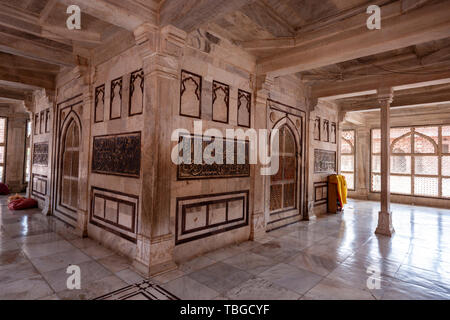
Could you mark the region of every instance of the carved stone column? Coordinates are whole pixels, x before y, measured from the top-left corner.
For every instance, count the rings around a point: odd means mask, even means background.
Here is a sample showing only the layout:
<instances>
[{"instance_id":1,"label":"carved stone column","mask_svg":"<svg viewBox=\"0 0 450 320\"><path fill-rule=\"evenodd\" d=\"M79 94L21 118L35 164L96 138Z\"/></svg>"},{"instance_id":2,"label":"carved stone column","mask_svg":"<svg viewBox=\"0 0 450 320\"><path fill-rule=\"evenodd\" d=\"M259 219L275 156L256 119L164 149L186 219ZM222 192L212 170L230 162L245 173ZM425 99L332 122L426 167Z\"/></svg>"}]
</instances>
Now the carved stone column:
<instances>
[{"instance_id":1,"label":"carved stone column","mask_svg":"<svg viewBox=\"0 0 450 320\"><path fill-rule=\"evenodd\" d=\"M307 182L307 186L305 186L307 189L306 208L303 219L306 220L314 220L317 218L314 209L315 209L314 192L314 147L313 143L314 139L314 127L316 116L315 110L318 103L318 99L309 96L305 100L308 112L306 121L307 125L306 136L304 141L307 144L305 157L306 157L307 168L306 172L307 176L305 181Z\"/></svg>"},{"instance_id":2,"label":"carved stone column","mask_svg":"<svg viewBox=\"0 0 450 320\"><path fill-rule=\"evenodd\" d=\"M383 88L378 90L378 100L381 110L381 211L379 212L378 225L375 233L383 235L390 236L394 233L394 229L392 225L392 214L390 210L390 105L393 99L393 92L392 88Z\"/></svg>"},{"instance_id":3,"label":"carved stone column","mask_svg":"<svg viewBox=\"0 0 450 320\"><path fill-rule=\"evenodd\" d=\"M267 176L261 175L261 169L262 167L259 161L256 165L252 166L254 171L252 174L254 178L253 181L253 211L251 217L251 228L250 239L253 240L263 237L266 232L266 216L265 212L266 204L268 201L264 195L269 195L265 190L266 188ZM255 94L255 112L252 111L254 127L256 130L261 129L268 129L267 99L270 97L270 92L274 79L271 77L265 75L257 78L257 86ZM259 149L259 146L255 146Z\"/></svg>"},{"instance_id":4,"label":"carved stone column","mask_svg":"<svg viewBox=\"0 0 450 320\"><path fill-rule=\"evenodd\" d=\"M143 184L142 191L142 206L140 226L137 243L137 251L134 263L135 267L145 274L152 275L174 269L176 265L173 261L174 235L174 224L170 216L171 180L170 173L173 165L171 161L171 140L173 111L178 106L179 98L180 59L187 36L185 32L172 26L167 26L161 29L149 24L144 24L135 30L134 34L143 62L143 69L145 78L144 101L144 110L143 115L145 124L142 134L143 138L142 153Z\"/></svg>"},{"instance_id":5,"label":"carved stone column","mask_svg":"<svg viewBox=\"0 0 450 320\"><path fill-rule=\"evenodd\" d=\"M27 95L24 102L25 108L27 111L29 115L29 120L31 124L31 128L30 141L29 140L30 146L31 151L33 146L34 128L35 124L34 123L34 110L35 110L33 102L33 97L31 94ZM29 161L30 175L26 191L26 197L29 198L31 197L31 193L32 161L32 154Z\"/></svg>"},{"instance_id":6,"label":"carved stone column","mask_svg":"<svg viewBox=\"0 0 450 320\"><path fill-rule=\"evenodd\" d=\"M91 69L87 61L75 68L76 75L82 82L83 107L81 117L83 139L81 141L81 146L79 170L79 182L78 186L79 190L79 200L77 213L78 217L77 222L77 233L81 236L87 236L87 232L89 208L89 173L91 167L89 161L91 149L90 143L91 139L85 137L91 137L91 116L93 116L94 108L94 96L92 82Z\"/></svg>"}]
</instances>

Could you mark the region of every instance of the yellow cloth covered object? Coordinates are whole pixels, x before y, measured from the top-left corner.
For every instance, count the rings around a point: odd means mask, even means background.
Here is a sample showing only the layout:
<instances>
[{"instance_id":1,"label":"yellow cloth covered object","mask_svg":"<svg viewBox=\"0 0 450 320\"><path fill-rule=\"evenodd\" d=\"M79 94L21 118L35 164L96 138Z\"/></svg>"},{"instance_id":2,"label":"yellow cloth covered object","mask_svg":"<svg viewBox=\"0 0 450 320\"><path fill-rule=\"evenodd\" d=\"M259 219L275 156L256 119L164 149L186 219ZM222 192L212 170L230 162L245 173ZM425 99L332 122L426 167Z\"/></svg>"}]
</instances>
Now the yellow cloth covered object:
<instances>
[{"instance_id":1,"label":"yellow cloth covered object","mask_svg":"<svg viewBox=\"0 0 450 320\"><path fill-rule=\"evenodd\" d=\"M346 204L347 202L347 185L345 177L342 175L331 175L329 178L329 182L337 185L337 191L339 200L342 206Z\"/></svg>"}]
</instances>

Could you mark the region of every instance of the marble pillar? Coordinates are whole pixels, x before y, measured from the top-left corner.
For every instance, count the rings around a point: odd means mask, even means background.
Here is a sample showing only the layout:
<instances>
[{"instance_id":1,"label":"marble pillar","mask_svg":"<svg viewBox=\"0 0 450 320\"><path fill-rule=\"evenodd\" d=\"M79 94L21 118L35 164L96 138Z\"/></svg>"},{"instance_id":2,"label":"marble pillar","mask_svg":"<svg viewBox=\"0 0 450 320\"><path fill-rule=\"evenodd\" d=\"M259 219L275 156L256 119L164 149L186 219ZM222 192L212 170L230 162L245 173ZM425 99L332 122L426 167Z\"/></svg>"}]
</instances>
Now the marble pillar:
<instances>
[{"instance_id":1,"label":"marble pillar","mask_svg":"<svg viewBox=\"0 0 450 320\"><path fill-rule=\"evenodd\" d=\"M151 24L143 24L135 30L134 34L143 62L143 69L145 78L144 95L144 110L143 114L145 126L143 130L142 161L143 180L142 195L142 206L140 228L138 232L137 249L134 265L140 272L149 275L153 275L175 269L176 265L173 260L174 238L174 224L170 216L171 179L170 173L173 165L171 161L171 140L173 111L177 108L179 101L179 94L180 60L187 36L185 32L169 25L161 29Z\"/></svg>"},{"instance_id":2,"label":"marble pillar","mask_svg":"<svg viewBox=\"0 0 450 320\"><path fill-rule=\"evenodd\" d=\"M370 139L370 129L367 127L357 127L355 131L356 137L355 136L356 141L355 145L356 149L355 152L356 152L355 175L356 173L355 182L355 191L357 195L363 199L367 199L369 194L370 186L370 150L371 146Z\"/></svg>"},{"instance_id":3,"label":"marble pillar","mask_svg":"<svg viewBox=\"0 0 450 320\"><path fill-rule=\"evenodd\" d=\"M378 223L375 233L383 235L390 236L395 232L392 223L392 214L390 210L390 105L393 99L393 92L392 88L383 88L378 90L378 100L381 110L381 189L381 211L379 212Z\"/></svg>"},{"instance_id":4,"label":"marble pillar","mask_svg":"<svg viewBox=\"0 0 450 320\"><path fill-rule=\"evenodd\" d=\"M267 179L267 176L261 175L261 165L258 161L256 165L252 166L252 174L254 178L252 181L253 185L253 212L251 216L251 226L250 239L253 240L257 239L265 235L266 231L266 222L268 221L268 217L266 217L266 203L267 199L264 197ZM270 90L273 85L273 78L268 76L262 76L257 79L257 85L255 97L255 112L251 112L254 117L253 121L255 129L268 129L267 121L268 117L267 112L267 99L269 98Z\"/></svg>"}]
</instances>

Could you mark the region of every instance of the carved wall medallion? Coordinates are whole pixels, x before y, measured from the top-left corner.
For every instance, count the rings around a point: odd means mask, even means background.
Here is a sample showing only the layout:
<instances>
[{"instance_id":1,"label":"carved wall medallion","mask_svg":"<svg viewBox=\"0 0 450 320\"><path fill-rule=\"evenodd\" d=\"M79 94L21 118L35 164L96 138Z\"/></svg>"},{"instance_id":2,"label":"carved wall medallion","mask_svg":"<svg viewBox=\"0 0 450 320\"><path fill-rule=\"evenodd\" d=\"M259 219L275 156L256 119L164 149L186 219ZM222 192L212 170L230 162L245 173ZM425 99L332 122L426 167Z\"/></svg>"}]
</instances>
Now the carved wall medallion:
<instances>
[{"instance_id":1,"label":"carved wall medallion","mask_svg":"<svg viewBox=\"0 0 450 320\"><path fill-rule=\"evenodd\" d=\"M237 116L237 121L239 126L248 127L250 127L251 120L251 95L250 93L240 89L238 89Z\"/></svg>"},{"instance_id":2,"label":"carved wall medallion","mask_svg":"<svg viewBox=\"0 0 450 320\"><path fill-rule=\"evenodd\" d=\"M183 148L180 152L180 156L185 157L182 150L191 150L190 163L185 162L177 166L177 176L178 180L209 178L247 177L250 175L249 154L249 142L247 141L218 138L217 143L223 145L222 150L215 150L213 157L223 159L221 164L216 161L210 161L203 157L201 164L194 164L195 153L194 152L195 148L199 148L202 155L204 155L205 148L210 148L215 142L214 138L197 136L192 135L188 136L181 136L179 146ZM226 146L230 143L234 145L234 153L229 153ZM238 148L243 151L242 158L238 158ZM213 139L210 141L204 141L204 138ZM228 162L233 164L227 164L227 158ZM231 150L230 145L228 150Z\"/></svg>"},{"instance_id":3,"label":"carved wall medallion","mask_svg":"<svg viewBox=\"0 0 450 320\"><path fill-rule=\"evenodd\" d=\"M336 173L336 152L334 151L330 151L318 149L314 149L314 172L317 173Z\"/></svg>"},{"instance_id":4,"label":"carved wall medallion","mask_svg":"<svg viewBox=\"0 0 450 320\"><path fill-rule=\"evenodd\" d=\"M196 118L201 118L201 104L202 82L202 76L189 72L185 70L181 70L180 96L180 109L179 114L183 116L191 117Z\"/></svg>"},{"instance_id":5,"label":"carved wall medallion","mask_svg":"<svg viewBox=\"0 0 450 320\"><path fill-rule=\"evenodd\" d=\"M110 102L110 120L117 119L121 118L122 102L122 77L121 77L111 81Z\"/></svg>"},{"instance_id":6,"label":"carved wall medallion","mask_svg":"<svg viewBox=\"0 0 450 320\"><path fill-rule=\"evenodd\" d=\"M133 133L129 133L113 135L98 136L94 137L93 143L92 166L92 172L104 174L120 175L125 176L136 177L140 176L141 139L141 132L135 132Z\"/></svg>"},{"instance_id":7,"label":"carved wall medallion","mask_svg":"<svg viewBox=\"0 0 450 320\"><path fill-rule=\"evenodd\" d=\"M313 132L314 140L320 141L321 137L321 121L320 117L316 117L315 121L314 122L314 128Z\"/></svg>"},{"instance_id":8,"label":"carved wall medallion","mask_svg":"<svg viewBox=\"0 0 450 320\"><path fill-rule=\"evenodd\" d=\"M142 69L136 71L131 73L130 79L129 106L129 116L137 115L142 114L143 110L144 86L144 73Z\"/></svg>"},{"instance_id":9,"label":"carved wall medallion","mask_svg":"<svg viewBox=\"0 0 450 320\"><path fill-rule=\"evenodd\" d=\"M105 84L103 84L95 88L95 104L94 119L94 123L104 122L104 112L105 92Z\"/></svg>"},{"instance_id":10,"label":"carved wall medallion","mask_svg":"<svg viewBox=\"0 0 450 320\"><path fill-rule=\"evenodd\" d=\"M34 165L38 165L47 166L48 164L48 153L49 147L48 142L43 142L45 143L35 143L33 146L33 163Z\"/></svg>"}]
</instances>

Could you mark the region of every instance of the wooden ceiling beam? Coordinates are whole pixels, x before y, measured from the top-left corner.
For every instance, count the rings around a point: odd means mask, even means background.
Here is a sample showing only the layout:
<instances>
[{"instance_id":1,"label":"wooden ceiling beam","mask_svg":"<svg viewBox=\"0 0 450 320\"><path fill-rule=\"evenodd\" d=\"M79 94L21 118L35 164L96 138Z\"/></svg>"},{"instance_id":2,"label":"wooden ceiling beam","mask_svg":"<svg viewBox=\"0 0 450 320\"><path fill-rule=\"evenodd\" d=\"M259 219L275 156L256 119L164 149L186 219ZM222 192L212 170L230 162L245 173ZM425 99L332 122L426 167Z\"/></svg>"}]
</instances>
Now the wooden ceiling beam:
<instances>
[{"instance_id":1,"label":"wooden ceiling beam","mask_svg":"<svg viewBox=\"0 0 450 320\"><path fill-rule=\"evenodd\" d=\"M273 76L280 76L313 69L366 56L372 55L430 41L442 39L450 36L450 0L443 0L435 4L419 8L389 19L383 22L380 30L368 30L365 26L358 29L343 33L329 39L317 42L314 46L307 45L288 50L280 54L261 59L258 64L258 74L269 74Z\"/></svg>"},{"instance_id":2,"label":"wooden ceiling beam","mask_svg":"<svg viewBox=\"0 0 450 320\"><path fill-rule=\"evenodd\" d=\"M57 0L67 6L72 5L78 5L82 11L98 19L120 27L130 31L134 31L139 26L146 22L157 24L157 12L147 7L136 1L128 0L123 0L119 1L113 0L94 0L96 1L88 0Z\"/></svg>"},{"instance_id":3,"label":"wooden ceiling beam","mask_svg":"<svg viewBox=\"0 0 450 320\"><path fill-rule=\"evenodd\" d=\"M0 87L0 98L8 99L10 100L21 101L25 100L25 97L27 95L23 92L18 92L14 90L8 90L10 89Z\"/></svg>"},{"instance_id":4,"label":"wooden ceiling beam","mask_svg":"<svg viewBox=\"0 0 450 320\"><path fill-rule=\"evenodd\" d=\"M11 67L0 67L0 81L6 81L15 83L19 83L51 90L55 90L55 76L51 74L47 74L40 72L35 72L33 71L16 69Z\"/></svg>"},{"instance_id":5,"label":"wooden ceiling beam","mask_svg":"<svg viewBox=\"0 0 450 320\"><path fill-rule=\"evenodd\" d=\"M368 5L364 5L364 9L359 7L350 11L346 11L319 23L308 25L298 31L295 36L291 37L257 40L242 42L238 42L241 47L247 50L255 51L279 48L293 48L302 46L314 42L335 36L337 34L359 28L366 25L368 15L364 12ZM382 21L400 15L401 13L401 5L399 1L393 3L387 4L388 0L381 0L374 4L382 5L381 10ZM350 16L350 13L355 14Z\"/></svg>"},{"instance_id":6,"label":"wooden ceiling beam","mask_svg":"<svg viewBox=\"0 0 450 320\"><path fill-rule=\"evenodd\" d=\"M311 92L312 96L318 98L337 99L354 96L358 96L375 93L376 89L382 86L392 87L396 90L400 90L447 83L450 83L450 73L449 69L443 69L443 72L438 72L419 74L390 74L389 76L383 75L366 76L356 81L354 79L337 82L327 83L320 83L311 87Z\"/></svg>"},{"instance_id":7,"label":"wooden ceiling beam","mask_svg":"<svg viewBox=\"0 0 450 320\"><path fill-rule=\"evenodd\" d=\"M0 51L28 58L62 66L76 66L76 58L72 54L72 53L58 48L54 48L37 43L31 40L11 35L5 32L0 32Z\"/></svg>"},{"instance_id":8,"label":"wooden ceiling beam","mask_svg":"<svg viewBox=\"0 0 450 320\"><path fill-rule=\"evenodd\" d=\"M225 1L209 0L204 0L200 1L196 0L165 0L162 4L160 10L160 25L165 26L170 24L187 32L191 32L205 23L212 21L227 14L235 11L250 3L254 2L256 0L229 0Z\"/></svg>"},{"instance_id":9,"label":"wooden ceiling beam","mask_svg":"<svg viewBox=\"0 0 450 320\"><path fill-rule=\"evenodd\" d=\"M56 74L60 71L60 67L56 65L30 59L19 56L9 54L0 52L0 67L6 67L20 69L33 71L47 73L52 73Z\"/></svg>"},{"instance_id":10,"label":"wooden ceiling beam","mask_svg":"<svg viewBox=\"0 0 450 320\"><path fill-rule=\"evenodd\" d=\"M395 92L393 101L391 104L392 108L419 106L437 104L450 103L450 91L448 90L443 90L432 92L414 93L409 93L410 90ZM363 112L375 110L380 108L377 98L375 96L371 96L367 99L362 99L359 101L338 101L341 111L348 112Z\"/></svg>"},{"instance_id":11,"label":"wooden ceiling beam","mask_svg":"<svg viewBox=\"0 0 450 320\"><path fill-rule=\"evenodd\" d=\"M39 18L39 22L41 23L45 23L51 12L54 8L58 2L58 0L49 0L42 11L41 12Z\"/></svg>"}]
</instances>

